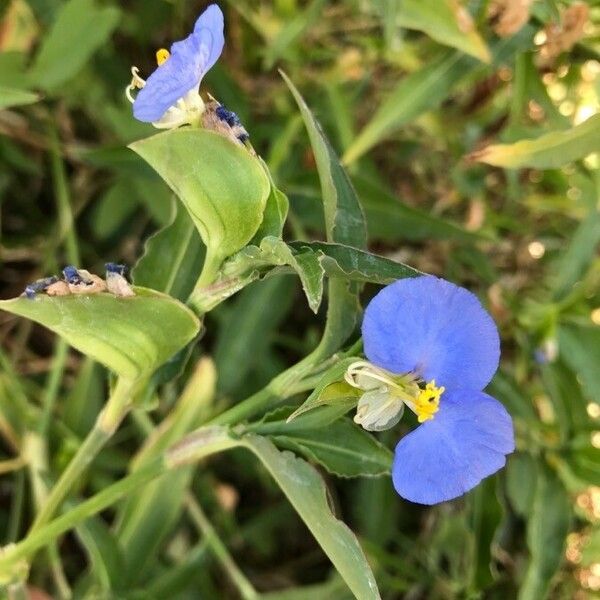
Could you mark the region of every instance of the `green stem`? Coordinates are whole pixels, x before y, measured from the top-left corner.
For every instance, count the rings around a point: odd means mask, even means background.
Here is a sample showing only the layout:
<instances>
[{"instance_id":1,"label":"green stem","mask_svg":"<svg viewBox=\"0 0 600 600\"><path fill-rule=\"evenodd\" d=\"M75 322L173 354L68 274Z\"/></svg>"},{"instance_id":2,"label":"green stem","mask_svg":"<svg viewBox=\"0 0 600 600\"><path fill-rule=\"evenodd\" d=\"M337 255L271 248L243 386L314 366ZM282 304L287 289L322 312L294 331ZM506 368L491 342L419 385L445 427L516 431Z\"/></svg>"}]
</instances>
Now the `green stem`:
<instances>
[{"instance_id":1,"label":"green stem","mask_svg":"<svg viewBox=\"0 0 600 600\"><path fill-rule=\"evenodd\" d=\"M290 396L290 390L306 375L310 373L318 360L318 355L314 351L298 363L278 375L265 387L243 401L223 412L209 421L208 425L227 425L236 424L250 417L267 408L273 401L284 399Z\"/></svg>"},{"instance_id":2,"label":"green stem","mask_svg":"<svg viewBox=\"0 0 600 600\"><path fill-rule=\"evenodd\" d=\"M202 270L193 290L189 297L188 303L191 307L199 312L203 313L206 311L201 307L202 290L208 287L214 282L220 267L223 261L220 255L215 254L209 247L207 249Z\"/></svg>"},{"instance_id":3,"label":"green stem","mask_svg":"<svg viewBox=\"0 0 600 600\"><path fill-rule=\"evenodd\" d=\"M45 436L48 430L58 393L68 353L68 342L57 336L56 341L55 352L50 373L45 388L45 392L42 403L42 411L38 423L37 430L40 435Z\"/></svg>"},{"instance_id":4,"label":"green stem","mask_svg":"<svg viewBox=\"0 0 600 600\"><path fill-rule=\"evenodd\" d=\"M75 483L114 433L129 410L131 405L131 392L134 383L130 380L119 378L113 392L90 432L50 493L34 522L31 529L30 534L51 519L54 514L71 490Z\"/></svg>"},{"instance_id":5,"label":"green stem","mask_svg":"<svg viewBox=\"0 0 600 600\"><path fill-rule=\"evenodd\" d=\"M79 265L79 251L73 225L74 221L71 205L69 189L64 164L61 153L60 146L60 142L55 124L51 122L48 128L48 134L50 150L51 168L54 192L57 206L59 227L57 239L53 243L60 243L64 238L66 242L66 254L70 262L75 265ZM53 253L48 253L49 259Z\"/></svg>"},{"instance_id":6,"label":"green stem","mask_svg":"<svg viewBox=\"0 0 600 600\"><path fill-rule=\"evenodd\" d=\"M185 501L188 512L214 554L221 563L224 569L238 589L243 600L256 600L259 596L250 582L239 568L233 559L224 543L222 542L202 508L191 493L187 493Z\"/></svg>"},{"instance_id":7,"label":"green stem","mask_svg":"<svg viewBox=\"0 0 600 600\"><path fill-rule=\"evenodd\" d=\"M80 504L68 512L50 522L31 531L23 541L5 548L4 553L0 553L0 581L23 559L32 554L40 548L50 543L63 533L76 526L89 517L103 510L133 490L164 473L167 467L161 456L116 483L106 488L88 500Z\"/></svg>"},{"instance_id":8,"label":"green stem","mask_svg":"<svg viewBox=\"0 0 600 600\"><path fill-rule=\"evenodd\" d=\"M23 454L27 461L30 480L36 512L38 512L45 503L48 496L48 486L45 475L49 472L47 446L46 439L38 432L27 432L23 439ZM47 547L48 560L57 591L60 598L70 598L72 594L65 575L55 541Z\"/></svg>"},{"instance_id":9,"label":"green stem","mask_svg":"<svg viewBox=\"0 0 600 600\"><path fill-rule=\"evenodd\" d=\"M59 536L91 516L101 511L135 489L140 487L172 469L176 469L184 465L194 463L208 456L236 446L236 441L229 437L227 431L221 428L206 428L194 431L162 454L117 482L106 488L91 498L48 523L33 527L25 538L20 542L0 549L0 582L11 580L14 571L18 570L21 562L40 548L51 543Z\"/></svg>"},{"instance_id":10,"label":"green stem","mask_svg":"<svg viewBox=\"0 0 600 600\"><path fill-rule=\"evenodd\" d=\"M0 475L15 471L21 469L26 464L23 458L19 456L15 458L2 461L0 461Z\"/></svg>"}]
</instances>

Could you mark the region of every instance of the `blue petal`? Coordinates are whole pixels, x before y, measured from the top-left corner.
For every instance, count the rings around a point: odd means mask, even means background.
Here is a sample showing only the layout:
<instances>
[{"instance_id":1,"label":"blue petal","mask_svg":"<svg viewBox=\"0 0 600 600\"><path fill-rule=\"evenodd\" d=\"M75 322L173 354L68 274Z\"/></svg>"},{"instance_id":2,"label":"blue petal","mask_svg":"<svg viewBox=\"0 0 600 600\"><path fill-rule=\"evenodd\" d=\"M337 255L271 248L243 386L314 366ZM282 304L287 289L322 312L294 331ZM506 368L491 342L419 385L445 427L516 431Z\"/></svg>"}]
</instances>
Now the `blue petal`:
<instances>
[{"instance_id":1,"label":"blue petal","mask_svg":"<svg viewBox=\"0 0 600 600\"><path fill-rule=\"evenodd\" d=\"M203 77L214 64L220 55L224 46L223 25L223 14L217 5L210 5L197 20L193 33L183 40L175 43L171 46L171 56L150 75L144 88L140 90L133 105L134 118L144 122L154 122L159 120L165 112L188 92L198 86Z\"/></svg>"},{"instance_id":2,"label":"blue petal","mask_svg":"<svg viewBox=\"0 0 600 600\"><path fill-rule=\"evenodd\" d=\"M511 417L500 403L489 395L478 391L461 390L453 392L445 392L441 398L440 409L433 419L424 423L400 440L396 447L392 473L394 487L400 496L413 502L430 505L456 498L476 486L481 480L497 471L505 465L506 455L514 451L514 435Z\"/></svg>"},{"instance_id":3,"label":"blue petal","mask_svg":"<svg viewBox=\"0 0 600 600\"><path fill-rule=\"evenodd\" d=\"M212 4L203 12L197 20L194 27L194 34L202 37L206 42L209 50L205 67L205 73L216 63L222 52L224 43L223 28L224 30L224 19L222 11L216 4Z\"/></svg>"},{"instance_id":4,"label":"blue petal","mask_svg":"<svg viewBox=\"0 0 600 600\"><path fill-rule=\"evenodd\" d=\"M437 385L450 389L460 388L481 390L489 383L497 368L500 354L498 333L495 324L475 295L465 289L432 275L396 281L384 288L375 296L366 309L362 327L365 354L372 363L394 373L418 372L426 381L435 380Z\"/></svg>"}]
</instances>

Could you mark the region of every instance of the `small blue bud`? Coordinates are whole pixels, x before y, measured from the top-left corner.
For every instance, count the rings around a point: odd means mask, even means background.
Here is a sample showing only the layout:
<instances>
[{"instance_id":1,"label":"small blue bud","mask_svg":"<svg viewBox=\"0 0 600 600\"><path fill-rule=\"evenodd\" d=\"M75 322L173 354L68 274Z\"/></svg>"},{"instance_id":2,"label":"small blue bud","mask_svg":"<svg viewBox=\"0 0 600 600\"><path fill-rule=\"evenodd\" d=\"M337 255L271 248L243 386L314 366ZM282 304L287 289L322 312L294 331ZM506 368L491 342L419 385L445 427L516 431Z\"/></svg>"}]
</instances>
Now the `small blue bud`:
<instances>
[{"instance_id":1,"label":"small blue bud","mask_svg":"<svg viewBox=\"0 0 600 600\"><path fill-rule=\"evenodd\" d=\"M82 280L78 272L78 270L75 266L69 265L63 269L63 274L65 279L67 283L72 284L78 284L82 282Z\"/></svg>"},{"instance_id":2,"label":"small blue bud","mask_svg":"<svg viewBox=\"0 0 600 600\"><path fill-rule=\"evenodd\" d=\"M107 274L111 274L115 273L124 276L127 271L127 266L122 264L112 263L105 263L105 267Z\"/></svg>"},{"instance_id":3,"label":"small blue bud","mask_svg":"<svg viewBox=\"0 0 600 600\"><path fill-rule=\"evenodd\" d=\"M44 291L51 285L57 282L58 278L55 276L39 279L32 283L26 286L24 292L27 298L33 299L38 292Z\"/></svg>"},{"instance_id":4,"label":"small blue bud","mask_svg":"<svg viewBox=\"0 0 600 600\"><path fill-rule=\"evenodd\" d=\"M241 125L241 121L235 112L228 110L224 105L220 105L215 109L215 113L220 120L227 123L231 128L237 125Z\"/></svg>"}]
</instances>

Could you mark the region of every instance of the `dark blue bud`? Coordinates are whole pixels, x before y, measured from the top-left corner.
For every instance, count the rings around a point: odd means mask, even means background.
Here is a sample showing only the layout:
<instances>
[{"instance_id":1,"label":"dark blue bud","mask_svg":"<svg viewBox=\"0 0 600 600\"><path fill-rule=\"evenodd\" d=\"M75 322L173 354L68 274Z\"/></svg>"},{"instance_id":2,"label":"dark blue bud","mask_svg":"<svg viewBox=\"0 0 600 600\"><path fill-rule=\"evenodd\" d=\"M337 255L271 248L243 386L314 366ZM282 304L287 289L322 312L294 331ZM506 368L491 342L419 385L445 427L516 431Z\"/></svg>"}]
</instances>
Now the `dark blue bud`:
<instances>
[{"instance_id":1,"label":"dark blue bud","mask_svg":"<svg viewBox=\"0 0 600 600\"><path fill-rule=\"evenodd\" d=\"M76 267L71 265L69 265L63 269L63 274L65 279L67 283L72 284L78 284L82 282L81 278Z\"/></svg>"},{"instance_id":2,"label":"dark blue bud","mask_svg":"<svg viewBox=\"0 0 600 600\"><path fill-rule=\"evenodd\" d=\"M220 120L225 122L231 127L241 124L240 120L236 113L227 109L224 105L219 105L215 110L215 114Z\"/></svg>"},{"instance_id":3,"label":"dark blue bud","mask_svg":"<svg viewBox=\"0 0 600 600\"><path fill-rule=\"evenodd\" d=\"M32 283L27 285L24 292L27 298L32 299L35 297L36 293L44 291L51 285L57 282L58 278L55 276L51 276L43 279L39 279Z\"/></svg>"},{"instance_id":4,"label":"dark blue bud","mask_svg":"<svg viewBox=\"0 0 600 600\"><path fill-rule=\"evenodd\" d=\"M106 271L109 275L115 273L124 276L127 270L127 266L122 264L112 263L106 263L105 266Z\"/></svg>"},{"instance_id":5,"label":"dark blue bud","mask_svg":"<svg viewBox=\"0 0 600 600\"><path fill-rule=\"evenodd\" d=\"M250 137L248 133L242 133L238 135L237 138L242 144L244 144L248 141Z\"/></svg>"}]
</instances>

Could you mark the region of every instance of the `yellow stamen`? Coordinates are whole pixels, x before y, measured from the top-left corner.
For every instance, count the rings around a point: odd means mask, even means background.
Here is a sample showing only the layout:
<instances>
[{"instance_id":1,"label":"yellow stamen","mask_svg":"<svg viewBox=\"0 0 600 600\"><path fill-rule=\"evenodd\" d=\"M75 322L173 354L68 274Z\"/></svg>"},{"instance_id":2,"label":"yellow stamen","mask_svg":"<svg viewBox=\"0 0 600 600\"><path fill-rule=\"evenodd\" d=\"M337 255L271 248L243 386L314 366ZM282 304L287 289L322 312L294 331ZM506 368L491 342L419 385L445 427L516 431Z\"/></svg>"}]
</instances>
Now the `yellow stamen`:
<instances>
[{"instance_id":1,"label":"yellow stamen","mask_svg":"<svg viewBox=\"0 0 600 600\"><path fill-rule=\"evenodd\" d=\"M438 411L441 396L445 390L444 386L436 387L434 379L426 385L425 389L420 390L418 395L414 403L414 410L417 415L419 423L422 423L433 418Z\"/></svg>"},{"instance_id":2,"label":"yellow stamen","mask_svg":"<svg viewBox=\"0 0 600 600\"><path fill-rule=\"evenodd\" d=\"M157 63L159 66L161 65L168 60L170 56L170 52L167 50L163 48L162 48L156 51L156 59Z\"/></svg>"}]
</instances>

